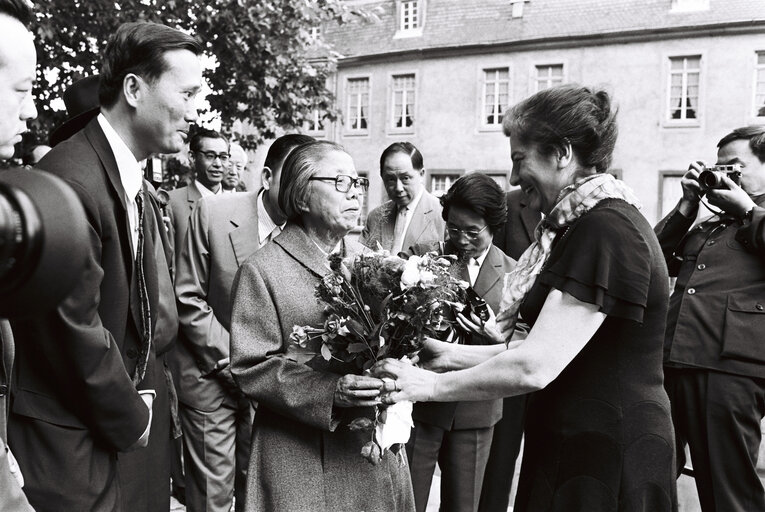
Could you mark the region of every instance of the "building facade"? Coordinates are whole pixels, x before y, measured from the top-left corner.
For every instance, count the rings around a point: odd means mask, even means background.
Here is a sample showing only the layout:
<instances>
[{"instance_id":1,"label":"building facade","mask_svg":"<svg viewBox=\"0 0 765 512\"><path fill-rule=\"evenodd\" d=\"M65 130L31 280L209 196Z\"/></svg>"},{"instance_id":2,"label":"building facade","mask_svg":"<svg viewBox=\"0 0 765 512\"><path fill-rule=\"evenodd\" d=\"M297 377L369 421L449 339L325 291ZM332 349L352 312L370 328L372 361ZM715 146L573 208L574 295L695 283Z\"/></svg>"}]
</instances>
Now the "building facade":
<instances>
[{"instance_id":1,"label":"building facade","mask_svg":"<svg viewBox=\"0 0 765 512\"><path fill-rule=\"evenodd\" d=\"M758 0L492 0L355 0L377 19L322 29L322 35L342 56L331 85L343 118L335 123L320 123L320 112L307 133L339 142L353 155L358 171L372 179L365 207L370 210L386 199L379 173L379 155L392 141L409 140L424 153L428 189L439 194L464 172L485 171L504 185L511 169L509 141L501 132L501 115L507 108L539 90L564 82L606 88L619 106L619 136L612 171L633 187L643 204L643 214L653 223L671 209L680 195L679 177L694 159L714 164L717 141L734 127L765 122L765 2Z\"/></svg>"}]
</instances>

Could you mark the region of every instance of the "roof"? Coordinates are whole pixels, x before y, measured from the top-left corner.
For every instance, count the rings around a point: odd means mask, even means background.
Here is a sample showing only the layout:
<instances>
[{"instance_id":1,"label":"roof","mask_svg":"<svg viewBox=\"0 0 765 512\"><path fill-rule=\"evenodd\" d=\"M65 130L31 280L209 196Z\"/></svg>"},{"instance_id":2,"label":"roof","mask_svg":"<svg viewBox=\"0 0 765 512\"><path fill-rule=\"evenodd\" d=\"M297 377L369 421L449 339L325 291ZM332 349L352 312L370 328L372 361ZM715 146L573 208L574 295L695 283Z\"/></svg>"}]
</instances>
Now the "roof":
<instances>
[{"instance_id":1,"label":"roof","mask_svg":"<svg viewBox=\"0 0 765 512\"><path fill-rule=\"evenodd\" d=\"M376 14L379 20L371 21L361 20L341 26L324 27L325 38L343 57L359 57L404 52L460 47L510 44L544 40L574 38L649 31L657 33L679 29L700 29L727 26L747 27L765 31L765 3L761 0L709 0L709 9L689 12L672 12L672 0L527 0L524 4L522 18L512 18L512 0L425 0L425 18L421 36L395 38L397 0L377 1L358 2L361 7Z\"/></svg>"}]
</instances>

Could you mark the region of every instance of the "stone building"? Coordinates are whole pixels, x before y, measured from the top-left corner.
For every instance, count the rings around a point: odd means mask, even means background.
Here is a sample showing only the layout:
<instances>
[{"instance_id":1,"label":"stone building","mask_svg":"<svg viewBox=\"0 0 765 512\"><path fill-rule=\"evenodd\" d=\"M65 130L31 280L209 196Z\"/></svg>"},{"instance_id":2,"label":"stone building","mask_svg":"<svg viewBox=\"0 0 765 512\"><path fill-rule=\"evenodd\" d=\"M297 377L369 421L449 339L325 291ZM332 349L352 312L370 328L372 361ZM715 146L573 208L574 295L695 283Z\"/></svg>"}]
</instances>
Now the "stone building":
<instances>
[{"instance_id":1,"label":"stone building","mask_svg":"<svg viewBox=\"0 0 765 512\"><path fill-rule=\"evenodd\" d=\"M508 139L501 133L501 114L506 108L542 88L568 82L605 87L618 102L620 134L612 170L632 186L643 203L643 213L653 223L672 207L680 195L679 178L691 160L715 161L716 142L734 126L765 122L765 1L754 0L350 0L373 13L376 20L321 28L321 36L342 55L331 84L344 118L338 123L320 123L321 112L307 133L339 142L352 154L359 171L372 179L366 207L370 210L386 198L379 175L379 155L386 146L397 140L409 140L422 150L427 170L427 187L438 194L465 172L486 172L505 185L511 166Z\"/></svg>"}]
</instances>

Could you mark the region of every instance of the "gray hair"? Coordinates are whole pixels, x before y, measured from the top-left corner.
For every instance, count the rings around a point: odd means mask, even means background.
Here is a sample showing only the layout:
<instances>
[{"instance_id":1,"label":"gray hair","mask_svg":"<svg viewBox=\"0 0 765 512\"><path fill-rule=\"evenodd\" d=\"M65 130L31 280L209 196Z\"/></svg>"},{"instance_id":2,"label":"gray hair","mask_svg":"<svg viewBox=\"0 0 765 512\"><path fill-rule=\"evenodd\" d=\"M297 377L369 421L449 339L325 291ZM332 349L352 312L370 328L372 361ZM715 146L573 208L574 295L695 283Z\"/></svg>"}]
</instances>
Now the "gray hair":
<instances>
[{"instance_id":1,"label":"gray hair","mask_svg":"<svg viewBox=\"0 0 765 512\"><path fill-rule=\"evenodd\" d=\"M346 153L345 149L338 144L328 141L312 141L303 144L294 149L288 156L283 165L281 175L278 202L280 208L285 214L288 220L297 220L302 216L301 204L305 204L310 195L310 178L318 172L317 164L323 160L327 155L336 152Z\"/></svg>"}]
</instances>

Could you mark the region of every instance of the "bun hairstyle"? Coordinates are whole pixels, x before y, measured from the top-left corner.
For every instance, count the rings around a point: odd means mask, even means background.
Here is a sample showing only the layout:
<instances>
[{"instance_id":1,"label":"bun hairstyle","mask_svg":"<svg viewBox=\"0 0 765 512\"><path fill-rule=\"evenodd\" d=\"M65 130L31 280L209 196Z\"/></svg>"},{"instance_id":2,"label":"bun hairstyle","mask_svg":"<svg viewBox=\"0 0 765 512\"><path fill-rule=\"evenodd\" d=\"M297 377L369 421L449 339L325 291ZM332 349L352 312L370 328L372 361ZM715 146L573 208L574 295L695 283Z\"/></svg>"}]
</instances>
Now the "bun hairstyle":
<instances>
[{"instance_id":1,"label":"bun hairstyle","mask_svg":"<svg viewBox=\"0 0 765 512\"><path fill-rule=\"evenodd\" d=\"M594 168L599 174L607 171L611 164L612 156L618 133L616 121L617 109L613 107L608 93L603 90L596 90L572 84L568 84L541 91L510 108L503 116L503 131L508 138L512 133L525 143L534 143L542 153L548 155L562 150L568 142L583 168Z\"/></svg>"}]
</instances>

